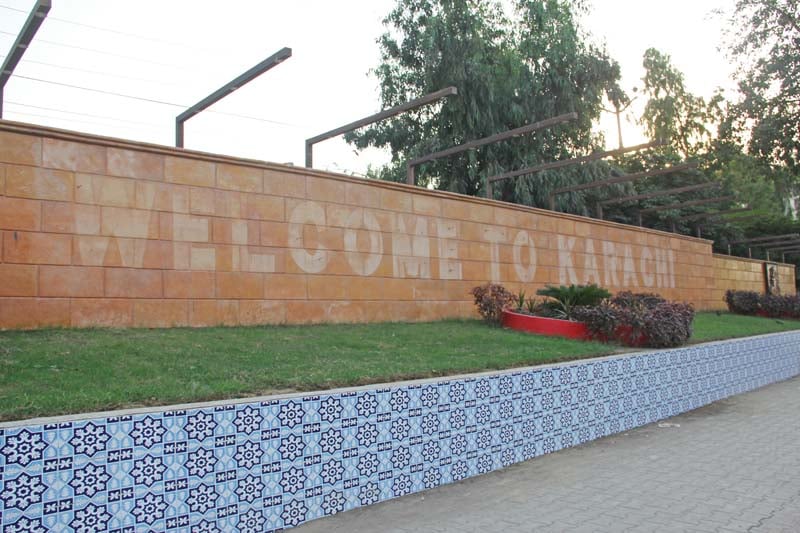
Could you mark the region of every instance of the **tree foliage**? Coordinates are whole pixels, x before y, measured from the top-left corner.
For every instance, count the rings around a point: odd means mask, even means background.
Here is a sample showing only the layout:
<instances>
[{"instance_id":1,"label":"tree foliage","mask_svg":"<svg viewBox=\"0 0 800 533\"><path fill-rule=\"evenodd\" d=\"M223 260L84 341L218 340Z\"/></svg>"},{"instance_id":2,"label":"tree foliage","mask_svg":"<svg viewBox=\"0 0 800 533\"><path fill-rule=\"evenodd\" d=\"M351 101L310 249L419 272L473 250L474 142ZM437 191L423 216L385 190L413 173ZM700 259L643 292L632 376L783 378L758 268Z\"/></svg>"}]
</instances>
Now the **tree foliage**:
<instances>
[{"instance_id":1,"label":"tree foliage","mask_svg":"<svg viewBox=\"0 0 800 533\"><path fill-rule=\"evenodd\" d=\"M800 175L800 69L800 0L737 0L734 12L729 21L729 51L737 63L737 74L742 100L732 108L731 134L737 136L741 144L748 146L750 152L768 163L788 169L795 179Z\"/></svg>"},{"instance_id":2,"label":"tree foliage","mask_svg":"<svg viewBox=\"0 0 800 533\"><path fill-rule=\"evenodd\" d=\"M643 79L643 93L648 98L641 120L650 138L666 140L673 150L685 157L693 156L708 150L715 133L712 128L713 123L719 118L722 97L719 93L708 102L703 97L692 94L685 86L683 74L672 64L670 56L650 47L644 54L643 65L645 72Z\"/></svg>"},{"instance_id":3,"label":"tree foliage","mask_svg":"<svg viewBox=\"0 0 800 533\"><path fill-rule=\"evenodd\" d=\"M407 160L568 112L577 112L579 120L425 164L417 169L417 184L472 195L485 193L486 177L540 163L584 155L603 148L603 139L592 131L606 100L619 110L631 101L619 85L619 65L581 29L578 20L588 12L584 0L399 0L384 20L386 31L378 40L382 61L372 72L378 80L383 108L393 107L448 86L457 86L459 94L433 105L419 108L345 136L356 148L387 147L393 155L390 165L370 171L370 176L404 182ZM747 205L762 213L779 213L800 173L800 0L736 0L736 12L731 19L730 51L737 60L741 102L729 103L720 90L708 99L692 93L667 54L652 48L645 51L642 95L647 99L640 121L651 139L668 139L668 147L629 155L614 161L568 167L495 183L493 197L511 202L544 207L553 188L693 161L699 164L698 170L558 196L556 209L584 215L592 213L596 202L624 194L646 193L712 181L720 182L720 188L649 199L637 203L616 204L605 211L608 219L635 224L638 210L733 193L737 198L728 205L683 206L646 216L644 225L671 230L670 220L689 214ZM702 224L703 236L714 240L719 251L729 242L767 229L725 222L711 218L676 226L681 233L692 233Z\"/></svg>"},{"instance_id":4,"label":"tree foliage","mask_svg":"<svg viewBox=\"0 0 800 533\"><path fill-rule=\"evenodd\" d=\"M381 63L373 72L378 79L384 109L451 85L458 87L459 94L437 105L412 111L347 136L347 140L360 148L369 146L388 147L392 153L392 163L376 173L381 179L404 180L406 160L567 112L578 112L579 119L565 126L551 128L421 166L417 184L472 195L483 193L487 176L543 162L588 152L602 144L590 128L599 115L602 100L609 91L618 90L619 66L601 49L591 44L576 20L585 9L582 2L563 0L517 0L508 14L496 0L400 0L385 19L386 33L380 37ZM584 173L573 170L507 181L496 186L496 196L508 201L543 206L548 188L568 182L592 179L594 174L608 171L603 165L593 165ZM566 206L580 211L583 207L581 197L567 197Z\"/></svg>"},{"instance_id":5,"label":"tree foliage","mask_svg":"<svg viewBox=\"0 0 800 533\"><path fill-rule=\"evenodd\" d=\"M725 134L731 107L719 89L709 101L690 92L686 86L683 73L673 65L668 55L652 48L644 53L643 93L647 100L640 121L651 137L668 140L667 146L663 149L632 154L619 162L627 172L650 170L692 161L699 165L698 170L680 172L650 180L637 181L634 186L638 194L709 182L717 182L720 187L672 196L663 196L635 203L621 204L607 211L609 218L622 222L634 223L637 210L732 194L737 198L728 204L708 204L661 211L644 216L646 226L667 230L672 228L671 220L684 215L714 211L726 208L748 206L759 212L781 212L783 207L775 182L780 180L781 173L758 158L746 153L736 140ZM700 225L705 237L727 242L742 237L741 229L714 219L704 219L685 223L678 223L675 228L682 233L694 233Z\"/></svg>"}]
</instances>

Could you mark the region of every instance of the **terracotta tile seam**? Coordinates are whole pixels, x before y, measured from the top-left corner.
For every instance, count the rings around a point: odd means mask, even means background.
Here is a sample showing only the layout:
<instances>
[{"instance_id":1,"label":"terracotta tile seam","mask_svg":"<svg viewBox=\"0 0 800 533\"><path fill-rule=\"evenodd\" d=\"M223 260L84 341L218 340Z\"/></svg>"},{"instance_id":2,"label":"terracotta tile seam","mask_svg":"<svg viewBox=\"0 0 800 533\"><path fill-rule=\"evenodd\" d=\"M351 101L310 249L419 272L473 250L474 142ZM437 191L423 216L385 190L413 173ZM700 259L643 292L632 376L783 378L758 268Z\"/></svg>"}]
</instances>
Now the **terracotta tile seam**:
<instances>
[{"instance_id":1,"label":"terracotta tile seam","mask_svg":"<svg viewBox=\"0 0 800 533\"><path fill-rule=\"evenodd\" d=\"M206 272L256 274L291 274L326 277L351 277L361 279L374 279L423 280L435 278L402 277L330 273L309 273L302 271L265 272L242 270L196 269L115 265L104 265L80 263L71 262L67 263L28 262L12 261L5 259L4 264L40 266L52 266L115 269L124 269L138 271L146 271L157 270L161 271ZM266 247L251 245L237 245L219 244L222 246L254 247L280 251L286 250L303 249L295 248ZM489 265L489 261L474 259L458 259L460 263ZM551 269L558 269L561 265L555 264L540 264L536 268ZM473 280L440 278L435 281L461 282L466 281L479 281L479 279ZM406 259L418 259L418 256L397 256L390 254L381 254L385 258L399 257ZM153 239L125 238L125 239L155 242L176 242ZM690 275L682 275L675 273L678 278L693 279L704 276ZM676 266L698 267L699 264L676 262ZM500 265L516 266L516 263L501 260L496 263ZM622 272L639 273L641 269L627 270L623 268L616 270ZM217 243L197 243L177 241L186 244L198 244L204 246ZM572 267L577 271L585 270L584 266L577 264ZM506 280L506 282L517 283L525 283L521 281ZM429 258L436 261L443 258ZM706 276L712 279L719 276ZM26 233L43 233L41 232L22 232ZM56 234L68 236L71 234Z\"/></svg>"},{"instance_id":2,"label":"terracotta tile seam","mask_svg":"<svg viewBox=\"0 0 800 533\"><path fill-rule=\"evenodd\" d=\"M63 268L78 268L102 270L103 284L103 297L110 298L153 298L157 296L117 296L106 294L105 289L105 278L117 271L125 270L143 274L158 272L160 281L159 288L160 296L165 298L166 273L178 272L185 273L209 273L214 274L215 292L219 282L217 275L223 278L239 275L254 278L260 278L263 290L269 287L269 277L277 275L305 276L305 274L285 273L246 272L238 271L228 272L218 271L176 270L149 268L108 267L100 266L68 265L5 263L11 265L35 267L34 278L38 296L41 273L40 267ZM326 279L316 281L321 282L331 278L335 278L343 283L347 280L370 280L370 283L377 284L393 281L403 282L408 281L426 282L426 286L420 288L414 287L403 287L411 292L417 289L424 291L448 291L461 285L477 283L485 283L485 278L468 279L460 280L435 279L396 278L386 276L363 278L356 275L341 275L333 274L324 276L313 276ZM515 286L543 286L547 283L532 281L528 282L516 280L502 280L502 282ZM709 290L704 283L682 288L689 290L697 289L705 291ZM648 287L668 290L681 290L679 287ZM305 286L308 291L308 282L313 280L306 278ZM207 298L224 298L219 295ZM468 288L463 294L469 294ZM628 270L629 274L637 273ZM641 289L649 288L642 285ZM611 288L624 288L611 286ZM754 284L760 283L754 280Z\"/></svg>"},{"instance_id":3,"label":"terracotta tile seam","mask_svg":"<svg viewBox=\"0 0 800 533\"><path fill-rule=\"evenodd\" d=\"M187 302L200 301L210 301L222 303L231 302L250 302L255 301L270 302L303 303L314 304L339 303L343 300L328 298L324 299L304 300L293 298L232 298L228 297L222 298L184 297L179 298L151 297L134 298L126 297L91 296L0 296L0 300L19 300L23 299L42 300L52 300L101 301L149 301L153 302L166 300ZM433 302L438 304L465 303L473 304L471 299L457 300L447 300L439 299L423 300L427 303ZM384 304L390 300L373 299L356 300L360 303ZM416 300L395 300L398 301L414 303Z\"/></svg>"},{"instance_id":4,"label":"terracotta tile seam","mask_svg":"<svg viewBox=\"0 0 800 533\"><path fill-rule=\"evenodd\" d=\"M102 237L126 239L135 239L152 241L200 243L205 244L223 244L245 246L256 246L272 248L299 249L307 249L302 246L277 246L229 243L214 240L200 241L192 241L156 238L113 235L98 233L77 233L73 231L31 230L20 230L0 228L0 231L17 231L25 233L39 233L59 235L71 235L75 237ZM61 203L99 208L99 220L101 229L105 217L103 208L116 209L127 209L159 217L160 226L160 215L179 215L228 221L272 222L278 223L290 224L290 222L260 219L251 219L237 218L213 215L200 215L196 214L122 207L61 201ZM457 237L449 237L427 236L431 240L437 240L454 241L458 243L475 244L489 246L493 244L489 241L482 241L468 240ZM630 243L631 242L597 238L591 238L596 241L630 245L633 249L642 248L648 248L656 245ZM343 226L325 226L322 230L331 229L352 229L357 232L371 233L371 230L360 228L347 228ZM387 236L400 235L414 237L418 235L411 233L401 233L386 231L380 231L382 235ZM560 251L559 247L543 246L536 246L537 251ZM668 249L678 254L685 255L696 255L692 251ZM563 235L555 232L541 232L537 235L545 235L549 238ZM501 248L513 248L513 243L496 243ZM586 254L585 250L573 250L572 254ZM343 249L327 248L332 251L347 251ZM595 255L603 255L602 251L595 250ZM44 210L46 201L42 201L42 210ZM684 263L694 265L700 265L703 263ZM750 260L760 264L759 260Z\"/></svg>"},{"instance_id":5,"label":"terracotta tile seam","mask_svg":"<svg viewBox=\"0 0 800 533\"><path fill-rule=\"evenodd\" d=\"M78 256L79 251L75 236L73 235L71 240L70 247L70 264L75 264L75 261Z\"/></svg>"},{"instance_id":6,"label":"terracotta tile seam","mask_svg":"<svg viewBox=\"0 0 800 533\"><path fill-rule=\"evenodd\" d=\"M208 298L171 298L155 297L133 298L94 296L83 297L79 296L61 296L27 297L12 296L8 297L0 297L0 301L7 300L31 300L38 302L60 301L68 304L69 314L77 313L77 309L73 309L72 304L77 305L82 302L116 302L131 303L132 322L138 321L136 312L137 308L136 303L143 304L156 304L164 302L180 304L190 310L193 303L206 302L213 302L219 305L227 305L257 302L274 304L320 306L341 304L343 302L351 303L355 308L363 304L380 306L386 304L387 300L363 299L352 302L345 300L333 298L314 300L307 300L284 298L276 299L260 298L235 298L231 297L214 299ZM472 300L446 300L439 298L424 300L393 300L398 302L411 304L420 303L416 307L432 304L446 306L457 304L472 305ZM143 314L143 309L139 305L139 312Z\"/></svg>"},{"instance_id":7,"label":"terracotta tile seam","mask_svg":"<svg viewBox=\"0 0 800 533\"><path fill-rule=\"evenodd\" d=\"M40 136L39 138L38 147L38 152L39 152L38 156L39 166L43 166L44 164L44 138Z\"/></svg>"},{"instance_id":8,"label":"terracotta tile seam","mask_svg":"<svg viewBox=\"0 0 800 533\"><path fill-rule=\"evenodd\" d=\"M1 163L5 165L38 169L51 170L71 175L74 179L79 175L117 180L129 181L133 184L144 183L158 183L188 190L194 188L204 190L217 191L223 193L236 193L268 197L284 201L290 199L302 201L307 199L268 193L261 191L251 191L239 189L218 187L212 187L200 185L179 183L145 178L125 176L118 176L110 173L102 174L33 165L22 163ZM133 206L125 206L105 204L98 202L80 202L75 199L75 190L78 186L74 184L69 202L80 203L84 205L96 205L100 206L150 210L150 209ZM11 198L32 199L24 196L7 195L4 188L3 195ZM68 200L33 198L37 200L60 201L64 202ZM351 205L349 204L334 204L338 205Z\"/></svg>"},{"instance_id":9,"label":"terracotta tile seam","mask_svg":"<svg viewBox=\"0 0 800 533\"><path fill-rule=\"evenodd\" d=\"M435 191L405 184L373 180L367 181L340 174L268 162L176 148L153 144L86 134L16 122L0 120L0 130L31 135L39 135L45 138L56 138L88 143L107 147L126 148L146 152L216 163L218 162L256 168L273 170L306 176L326 178L341 182L371 185L383 189L412 193L422 196L441 199L450 199L530 213L541 214L574 221L590 223L614 228L631 229L650 234L661 235L692 242L711 243L709 240L652 229L599 220L581 216L563 213L487 199L462 195L445 191ZM141 178L150 181L164 181ZM306 184L306 198L308 193Z\"/></svg>"},{"instance_id":10,"label":"terracotta tile seam","mask_svg":"<svg viewBox=\"0 0 800 533\"><path fill-rule=\"evenodd\" d=\"M730 256L723 254L713 253L712 256L714 258L735 261L739 261L749 263L754 263L760 265L766 262L775 263L781 266L783 266L795 268L797 266L791 263L783 263L779 261L771 259L768 262L766 259L762 259L748 258L736 256Z\"/></svg>"},{"instance_id":11,"label":"terracotta tile seam","mask_svg":"<svg viewBox=\"0 0 800 533\"><path fill-rule=\"evenodd\" d=\"M332 300L327 300L315 302L308 302L296 300L288 300L282 301L283 305L273 301L257 300L237 300L229 299L216 302L218 310L220 305L236 308L238 317L241 317L242 305L270 303L272 309L283 309L282 318L278 321L269 321L269 323L286 323L288 314L292 309L315 308L324 310L326 316L332 311L342 308L342 301ZM79 300L108 300L99 298L40 298L32 303L39 304L55 303L63 300L67 307L67 320L70 324L78 311L72 307L79 305ZM453 302L438 300L425 302L421 305L413 305L408 309L418 309L425 306L451 306L455 304L460 305L462 314L471 303L464 301ZM142 304L152 305L168 302L161 299L149 299L145 301L135 301L129 302L132 316L138 306L139 312L152 317L152 313L147 313ZM169 301L169 303L177 305L190 316L196 304L204 302L200 300L187 300L180 301ZM380 306L385 305L385 301L363 301L347 305L351 308L364 310L372 306ZM174 327L174 323L164 322L158 325L144 326L133 326L136 327ZM219 324L232 325L240 325L245 324L237 320L230 323L219 322ZM197 327L188 321L177 325L181 327ZM696 300L697 305L704 302L711 303L718 303L710 300ZM358 322L358 316L353 316L346 322ZM476 316L476 313L469 312L458 316ZM28 300L23 298L8 298L14 300ZM135 323L135 319L131 319L131 323ZM405 304L414 302L401 302Z\"/></svg>"},{"instance_id":12,"label":"terracotta tile seam","mask_svg":"<svg viewBox=\"0 0 800 533\"><path fill-rule=\"evenodd\" d=\"M105 207L109 208L128 209L153 213L161 213L179 215L204 216L234 220L247 220L286 223L290 223L287 219L287 208L286 204L288 200L299 201L315 201L306 199L302 199L267 194L242 191L234 191L243 194L251 194L279 200L283 203L283 215L282 219L250 217L233 217L208 213L193 212L190 205L188 212L153 208L149 209L136 206L129 206L111 205L98 202L81 202L74 199L68 202L61 200L48 200L102 208ZM528 231L551 235L562 235L558 233L525 227L507 225L495 223L487 223L477 222L472 219L456 218L447 217L442 215L426 215L448 221L462 222L487 227L503 228L520 231ZM417 215L406 211L399 211L383 208L366 208L350 204L327 201L318 201L323 207L334 206L344 206L353 208L370 209L386 215L397 214L411 216ZM613 240L605 236L564 234L571 238L588 239L625 244L631 244L629 240ZM194 188L204 190L212 190L231 193L231 189L221 189L192 185L170 184L179 187L184 187L190 190ZM134 184L149 180L136 178L105 176L101 175L98 177L106 177L113 179L131 180ZM624 231L640 233L639 227L623 226ZM345 225L325 225L330 228L350 229ZM653 244L644 244L632 243L637 246L660 246ZM666 238L677 237L683 237L675 234L666 234ZM7 196L10 198L31 199L27 197ZM41 199L32 199L36 201L46 201ZM245 204L247 200L243 200L241 204ZM382 232L392 234L396 232ZM410 236L414 233L405 233ZM705 240L704 244L710 242Z\"/></svg>"}]
</instances>

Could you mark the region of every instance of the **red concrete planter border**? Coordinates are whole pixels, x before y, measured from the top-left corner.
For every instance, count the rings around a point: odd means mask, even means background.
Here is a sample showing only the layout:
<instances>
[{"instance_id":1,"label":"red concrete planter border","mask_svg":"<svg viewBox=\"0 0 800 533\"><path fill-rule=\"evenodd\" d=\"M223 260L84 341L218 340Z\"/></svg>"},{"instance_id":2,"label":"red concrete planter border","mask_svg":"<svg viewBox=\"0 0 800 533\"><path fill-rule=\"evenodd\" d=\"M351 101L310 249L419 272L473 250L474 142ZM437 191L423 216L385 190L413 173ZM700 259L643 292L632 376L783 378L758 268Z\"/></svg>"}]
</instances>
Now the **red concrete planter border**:
<instances>
[{"instance_id":1,"label":"red concrete planter border","mask_svg":"<svg viewBox=\"0 0 800 533\"><path fill-rule=\"evenodd\" d=\"M504 309L501 322L503 326L514 330L548 336L554 336L579 340L588 340L591 336L585 323L528 315L511 311L505 310Z\"/></svg>"}]
</instances>

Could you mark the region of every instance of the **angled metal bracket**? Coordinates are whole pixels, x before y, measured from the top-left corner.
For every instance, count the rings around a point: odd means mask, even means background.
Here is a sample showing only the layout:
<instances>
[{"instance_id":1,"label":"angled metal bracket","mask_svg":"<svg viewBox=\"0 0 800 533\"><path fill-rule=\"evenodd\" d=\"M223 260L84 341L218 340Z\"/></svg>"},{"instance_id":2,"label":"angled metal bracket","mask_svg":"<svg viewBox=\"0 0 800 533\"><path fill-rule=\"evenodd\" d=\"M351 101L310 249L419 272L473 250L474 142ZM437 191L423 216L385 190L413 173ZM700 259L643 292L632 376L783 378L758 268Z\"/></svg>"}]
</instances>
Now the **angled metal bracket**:
<instances>
[{"instance_id":1,"label":"angled metal bracket","mask_svg":"<svg viewBox=\"0 0 800 533\"><path fill-rule=\"evenodd\" d=\"M558 188L552 191L549 196L549 209L555 212L555 197L562 194L602 187L615 184L633 181L644 178L659 176L696 168L696 163L685 163L687 164L676 165L662 169L648 171L618 176L604 180L590 182L573 186Z\"/></svg>"},{"instance_id":2,"label":"angled metal bracket","mask_svg":"<svg viewBox=\"0 0 800 533\"><path fill-rule=\"evenodd\" d=\"M723 215L742 212L747 212L752 211L752 207L746 207L744 208L737 208L718 211L714 212L702 213L684 216L683 216L673 220L678 221L684 221L697 220L705 218L711 218Z\"/></svg>"},{"instance_id":3,"label":"angled metal bracket","mask_svg":"<svg viewBox=\"0 0 800 533\"><path fill-rule=\"evenodd\" d=\"M800 239L800 234L796 233L789 233L791 234L786 234L770 236L766 236L755 238L739 240L730 242L731 245L753 243L766 243L770 241L780 241L792 239Z\"/></svg>"},{"instance_id":4,"label":"angled metal bracket","mask_svg":"<svg viewBox=\"0 0 800 533\"><path fill-rule=\"evenodd\" d=\"M348 132L419 107L433 103L442 98L458 94L456 87L451 86L446 88L405 103L377 113L342 126L308 139L305 142L305 166L310 169L313 165L313 145L322 141Z\"/></svg>"},{"instance_id":5,"label":"angled metal bracket","mask_svg":"<svg viewBox=\"0 0 800 533\"><path fill-rule=\"evenodd\" d=\"M502 132L479 139L470 141L459 145L410 160L407 164L407 183L411 185L415 185L415 168L420 164L460 153L486 145L526 134L541 129L577 119L577 113L573 112L561 115Z\"/></svg>"},{"instance_id":6,"label":"angled metal bracket","mask_svg":"<svg viewBox=\"0 0 800 533\"><path fill-rule=\"evenodd\" d=\"M270 69L292 56L292 49L285 47L275 53L200 101L187 109L176 117L175 122L175 143L176 147L184 147L184 122L207 108L244 85L248 83Z\"/></svg>"},{"instance_id":7,"label":"angled metal bracket","mask_svg":"<svg viewBox=\"0 0 800 533\"><path fill-rule=\"evenodd\" d=\"M5 60L0 71L0 118L2 118L3 112L4 89L14 70L24 54L47 15L51 7L51 0L37 0L37 1L23 26Z\"/></svg>"},{"instance_id":8,"label":"angled metal bracket","mask_svg":"<svg viewBox=\"0 0 800 533\"><path fill-rule=\"evenodd\" d=\"M627 153L661 146L665 144L663 141L655 141L630 147L593 153L585 156L564 160L554 161L493 176L487 179L491 182L499 181L523 176L573 165L599 160L610 157L615 157Z\"/></svg>"},{"instance_id":9,"label":"angled metal bracket","mask_svg":"<svg viewBox=\"0 0 800 533\"><path fill-rule=\"evenodd\" d=\"M674 195L683 193L712 188L718 188L722 185L718 182L710 182L706 183L664 190L656 191L648 193L613 198L601 201L597 205L597 218L602 219L604 218L603 208L608 205L632 201L636 201Z\"/></svg>"}]
</instances>

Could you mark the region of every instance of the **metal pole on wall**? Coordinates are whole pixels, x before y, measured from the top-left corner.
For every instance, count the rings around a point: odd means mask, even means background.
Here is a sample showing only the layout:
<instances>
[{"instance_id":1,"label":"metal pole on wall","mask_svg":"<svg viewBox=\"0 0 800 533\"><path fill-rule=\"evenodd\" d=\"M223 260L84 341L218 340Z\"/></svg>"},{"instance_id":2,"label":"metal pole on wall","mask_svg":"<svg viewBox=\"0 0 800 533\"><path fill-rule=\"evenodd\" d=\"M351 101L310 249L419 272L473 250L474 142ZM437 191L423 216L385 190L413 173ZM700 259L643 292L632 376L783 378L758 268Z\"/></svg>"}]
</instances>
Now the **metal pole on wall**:
<instances>
[{"instance_id":1,"label":"metal pole on wall","mask_svg":"<svg viewBox=\"0 0 800 533\"><path fill-rule=\"evenodd\" d=\"M310 169L313 164L313 145L319 142L348 132L422 106L431 104L443 98L458 94L457 87L451 86L446 88L394 107L355 121L308 139L305 142L305 166Z\"/></svg>"},{"instance_id":2,"label":"metal pole on wall","mask_svg":"<svg viewBox=\"0 0 800 533\"><path fill-rule=\"evenodd\" d=\"M752 215L747 215L723 219L722 222L730 224L739 223L749 220L758 219L763 219L764 215L762 214L750 214Z\"/></svg>"},{"instance_id":3,"label":"metal pole on wall","mask_svg":"<svg viewBox=\"0 0 800 533\"><path fill-rule=\"evenodd\" d=\"M555 212L555 197L562 194L607 186L610 185L632 181L648 177L654 177L696 168L696 163L686 163L661 169L629 174L625 174L604 180L596 181L568 187L557 188L550 193L548 200L550 210Z\"/></svg>"},{"instance_id":4,"label":"metal pole on wall","mask_svg":"<svg viewBox=\"0 0 800 533\"><path fill-rule=\"evenodd\" d=\"M577 113L571 112L520 127L495 134L479 139L470 141L441 151L432 153L410 160L407 164L407 183L410 185L415 185L415 168L421 164L427 162L464 152L479 147L526 134L541 129L577 119Z\"/></svg>"},{"instance_id":5,"label":"metal pole on wall","mask_svg":"<svg viewBox=\"0 0 800 533\"><path fill-rule=\"evenodd\" d=\"M176 117L175 122L175 143L176 147L184 147L184 122L262 74L292 56L292 49L285 47L275 53L225 85L186 110Z\"/></svg>"},{"instance_id":6,"label":"metal pole on wall","mask_svg":"<svg viewBox=\"0 0 800 533\"><path fill-rule=\"evenodd\" d=\"M766 236L759 237L734 241L731 241L731 244L760 243L770 243L771 241L790 241L796 239L800 239L800 234L796 233L789 233L791 234L786 234ZM772 242L770 245L777 244Z\"/></svg>"},{"instance_id":7,"label":"metal pole on wall","mask_svg":"<svg viewBox=\"0 0 800 533\"><path fill-rule=\"evenodd\" d=\"M3 115L4 88L12 75L14 70L32 41L34 37L47 15L51 7L51 0L37 0L27 19L10 50L0 70L0 119Z\"/></svg>"},{"instance_id":8,"label":"metal pole on wall","mask_svg":"<svg viewBox=\"0 0 800 533\"><path fill-rule=\"evenodd\" d=\"M589 155L565 160L554 161L493 176L488 178L489 182L497 181L515 178L540 172L594 161L610 157L618 156L630 152L661 146L665 144L662 140L647 143L620 149L594 153Z\"/></svg>"},{"instance_id":9,"label":"metal pole on wall","mask_svg":"<svg viewBox=\"0 0 800 533\"><path fill-rule=\"evenodd\" d=\"M687 192L692 192L705 189L714 188L718 188L722 185L718 182L709 182L701 184L670 189L661 190L647 193L624 196L617 197L600 201L599 205L603 207L609 205L628 202L650 199L659 197L675 195Z\"/></svg>"},{"instance_id":10,"label":"metal pole on wall","mask_svg":"<svg viewBox=\"0 0 800 533\"><path fill-rule=\"evenodd\" d=\"M775 243L770 245L769 250L772 252L786 252L800 248L800 240L793 241L789 241L782 243Z\"/></svg>"},{"instance_id":11,"label":"metal pole on wall","mask_svg":"<svg viewBox=\"0 0 800 533\"><path fill-rule=\"evenodd\" d=\"M687 207L706 205L706 204L723 202L735 199L734 195L723 196L677 203L653 207L640 210L640 213L652 213L667 210L678 210Z\"/></svg>"},{"instance_id":12,"label":"metal pole on wall","mask_svg":"<svg viewBox=\"0 0 800 533\"><path fill-rule=\"evenodd\" d=\"M752 207L746 207L742 208L737 208L722 210L714 212L701 213L679 217L675 220L680 221L698 220L704 218L715 218L724 215L728 214L752 211Z\"/></svg>"}]
</instances>

